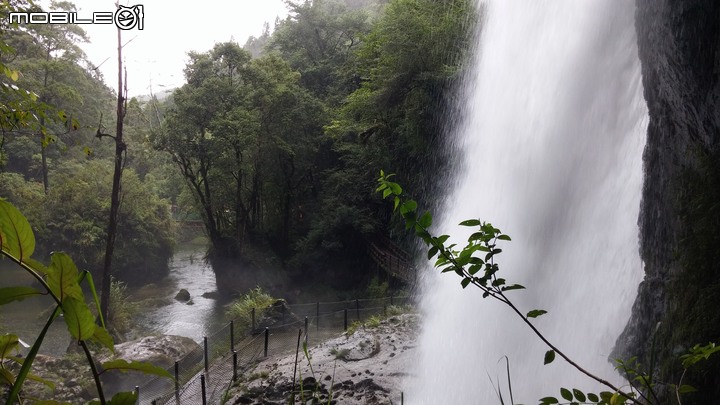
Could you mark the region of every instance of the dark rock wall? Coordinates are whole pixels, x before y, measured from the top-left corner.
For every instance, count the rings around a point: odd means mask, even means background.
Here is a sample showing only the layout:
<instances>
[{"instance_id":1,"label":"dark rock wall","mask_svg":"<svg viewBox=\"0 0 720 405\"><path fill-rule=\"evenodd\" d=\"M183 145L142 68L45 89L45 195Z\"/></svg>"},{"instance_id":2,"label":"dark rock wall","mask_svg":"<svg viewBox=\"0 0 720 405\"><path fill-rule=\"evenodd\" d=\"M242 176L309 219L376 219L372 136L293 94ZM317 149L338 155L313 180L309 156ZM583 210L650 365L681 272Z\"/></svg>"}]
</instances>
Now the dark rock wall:
<instances>
[{"instance_id":1,"label":"dark rock wall","mask_svg":"<svg viewBox=\"0 0 720 405\"><path fill-rule=\"evenodd\" d=\"M645 264L645 278L634 306L632 318L618 341L615 357L639 356L645 365L649 364L651 351L658 356L656 371L661 379L676 384L680 372L677 357L695 343L720 342L719 326L698 328L698 324L714 322L717 316L709 313L693 313L693 308L714 308L714 312L720 312L717 294L710 294L705 289L719 286L717 264L711 263L714 255L708 254L702 275L692 274L698 263L689 261L685 254L688 242L694 238L704 238L692 224L692 220L706 224L714 219L712 209L705 206L699 209L696 196L719 184L706 181L718 165L708 163L716 159L720 134L720 0L636 0L636 26L643 77L644 93L650 116L644 160L645 177L639 222L641 243L640 252ZM703 393L682 403L720 403L720 384L717 380L720 369L703 364L704 369L693 377ZM655 340L655 350L651 350L654 330L661 321ZM711 250L717 247L711 245L702 248Z\"/></svg>"}]
</instances>

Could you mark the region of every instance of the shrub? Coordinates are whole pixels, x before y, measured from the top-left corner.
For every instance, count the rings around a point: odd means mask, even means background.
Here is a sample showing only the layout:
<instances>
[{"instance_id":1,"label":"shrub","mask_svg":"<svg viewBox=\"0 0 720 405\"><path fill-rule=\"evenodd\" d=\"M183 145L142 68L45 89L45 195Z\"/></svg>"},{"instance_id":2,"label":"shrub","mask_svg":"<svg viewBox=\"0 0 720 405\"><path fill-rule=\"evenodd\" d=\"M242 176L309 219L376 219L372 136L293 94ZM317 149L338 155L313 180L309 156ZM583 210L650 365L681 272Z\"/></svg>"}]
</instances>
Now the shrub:
<instances>
[{"instance_id":1,"label":"shrub","mask_svg":"<svg viewBox=\"0 0 720 405\"><path fill-rule=\"evenodd\" d=\"M260 287L256 287L231 303L226 312L227 318L235 321L236 327L249 330L252 326L252 312L255 308L256 323L260 323L263 317L264 311L273 305L277 300L264 291Z\"/></svg>"}]
</instances>

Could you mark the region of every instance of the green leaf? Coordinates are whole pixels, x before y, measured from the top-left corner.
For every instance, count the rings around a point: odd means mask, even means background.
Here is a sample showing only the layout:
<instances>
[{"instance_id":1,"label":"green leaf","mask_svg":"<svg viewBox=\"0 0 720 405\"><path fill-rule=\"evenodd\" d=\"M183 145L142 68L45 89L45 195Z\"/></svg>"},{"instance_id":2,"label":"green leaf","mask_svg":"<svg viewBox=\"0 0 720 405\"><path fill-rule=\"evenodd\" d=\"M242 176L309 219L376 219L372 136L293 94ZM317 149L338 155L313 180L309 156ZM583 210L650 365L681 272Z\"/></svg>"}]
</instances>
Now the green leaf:
<instances>
[{"instance_id":1,"label":"green leaf","mask_svg":"<svg viewBox=\"0 0 720 405\"><path fill-rule=\"evenodd\" d=\"M409 212L403 215L403 216L406 221L406 230L409 230L415 227L416 221L416 216L414 212Z\"/></svg>"},{"instance_id":2,"label":"green leaf","mask_svg":"<svg viewBox=\"0 0 720 405\"><path fill-rule=\"evenodd\" d=\"M42 263L38 261L31 258L27 258L23 260L23 263L37 273L41 275L43 275L47 274L47 267Z\"/></svg>"},{"instance_id":3,"label":"green leaf","mask_svg":"<svg viewBox=\"0 0 720 405\"><path fill-rule=\"evenodd\" d=\"M492 286L495 287L496 287L504 285L506 282L506 280L502 278L498 278L494 280L493 279Z\"/></svg>"},{"instance_id":4,"label":"green leaf","mask_svg":"<svg viewBox=\"0 0 720 405\"><path fill-rule=\"evenodd\" d=\"M442 245L449 239L449 235L442 235L440 236L435 238L435 244L438 245Z\"/></svg>"},{"instance_id":5,"label":"green leaf","mask_svg":"<svg viewBox=\"0 0 720 405\"><path fill-rule=\"evenodd\" d=\"M89 271L84 271L85 280L87 280L87 283L90 288L96 308L102 327L105 328L106 326L103 318L101 309L100 302L96 289L92 275Z\"/></svg>"},{"instance_id":6,"label":"green leaf","mask_svg":"<svg viewBox=\"0 0 720 405\"><path fill-rule=\"evenodd\" d=\"M39 376L30 373L27 375L27 379L31 380L44 385L48 387L50 390L54 391L56 387L54 383ZM34 402L35 405L38 402Z\"/></svg>"},{"instance_id":7,"label":"green leaf","mask_svg":"<svg viewBox=\"0 0 720 405\"><path fill-rule=\"evenodd\" d=\"M585 402L586 401L586 397L584 393L581 391L577 389L573 389L573 393L576 399L581 402Z\"/></svg>"},{"instance_id":8,"label":"green leaf","mask_svg":"<svg viewBox=\"0 0 720 405\"><path fill-rule=\"evenodd\" d=\"M502 287L502 291L509 291L514 290L525 289L525 287L521 285L517 284L512 284L514 285L506 286Z\"/></svg>"},{"instance_id":9,"label":"green leaf","mask_svg":"<svg viewBox=\"0 0 720 405\"><path fill-rule=\"evenodd\" d=\"M161 377L165 377L170 379L174 379L172 375L167 371L160 367L147 363L133 361L131 362L122 359L118 359L102 363L102 370L117 370L123 372L132 371L136 371L148 374L156 375Z\"/></svg>"},{"instance_id":10,"label":"green leaf","mask_svg":"<svg viewBox=\"0 0 720 405\"><path fill-rule=\"evenodd\" d=\"M16 379L15 375L14 375L8 370L4 368L0 368L0 382L4 385L12 385L15 383Z\"/></svg>"},{"instance_id":11,"label":"green leaf","mask_svg":"<svg viewBox=\"0 0 720 405\"><path fill-rule=\"evenodd\" d=\"M42 292L32 287L27 287L21 286L19 287L14 287L0 288L0 305L4 305L11 302L24 300L26 298L36 295L42 295Z\"/></svg>"},{"instance_id":12,"label":"green leaf","mask_svg":"<svg viewBox=\"0 0 720 405\"><path fill-rule=\"evenodd\" d=\"M697 392L698 390L694 387L690 385L682 385L678 388L678 392L682 394Z\"/></svg>"},{"instance_id":13,"label":"green leaf","mask_svg":"<svg viewBox=\"0 0 720 405\"><path fill-rule=\"evenodd\" d=\"M137 392L121 392L116 394L115 394L109 402L107 402L107 405L135 405L137 402Z\"/></svg>"},{"instance_id":14,"label":"green leaf","mask_svg":"<svg viewBox=\"0 0 720 405\"><path fill-rule=\"evenodd\" d=\"M135 405L137 402L137 392L119 392L113 396L111 400L106 402L106 405ZM88 403L88 405L101 405L101 401L95 400Z\"/></svg>"},{"instance_id":15,"label":"green leaf","mask_svg":"<svg viewBox=\"0 0 720 405\"><path fill-rule=\"evenodd\" d=\"M389 181L388 186L392 191L392 193L398 196L400 196L402 193L402 189L400 185L396 183L390 182Z\"/></svg>"},{"instance_id":16,"label":"green leaf","mask_svg":"<svg viewBox=\"0 0 720 405\"><path fill-rule=\"evenodd\" d=\"M428 259L429 260L433 258L437 254L439 250L437 246L432 246L429 250L427 255Z\"/></svg>"},{"instance_id":17,"label":"green leaf","mask_svg":"<svg viewBox=\"0 0 720 405\"><path fill-rule=\"evenodd\" d=\"M467 278L463 278L461 282L462 287L465 288L470 284L471 280L470 278L466 277Z\"/></svg>"},{"instance_id":18,"label":"green leaf","mask_svg":"<svg viewBox=\"0 0 720 405\"><path fill-rule=\"evenodd\" d=\"M106 329L100 325L96 325L95 333L94 333L92 338L114 353L114 342L112 337Z\"/></svg>"},{"instance_id":19,"label":"green leaf","mask_svg":"<svg viewBox=\"0 0 720 405\"><path fill-rule=\"evenodd\" d=\"M397 209L401 201L400 198L396 196L394 199L394 210L398 210Z\"/></svg>"},{"instance_id":20,"label":"green leaf","mask_svg":"<svg viewBox=\"0 0 720 405\"><path fill-rule=\"evenodd\" d=\"M600 398L596 394L592 393L587 393L587 397L588 401L595 403L600 402Z\"/></svg>"},{"instance_id":21,"label":"green leaf","mask_svg":"<svg viewBox=\"0 0 720 405\"><path fill-rule=\"evenodd\" d=\"M392 190L388 188L385 188L383 192L383 200L392 194Z\"/></svg>"},{"instance_id":22,"label":"green leaf","mask_svg":"<svg viewBox=\"0 0 720 405\"><path fill-rule=\"evenodd\" d=\"M508 235L502 234L497 237L499 241L500 240L511 241L511 239Z\"/></svg>"},{"instance_id":23,"label":"green leaf","mask_svg":"<svg viewBox=\"0 0 720 405\"><path fill-rule=\"evenodd\" d=\"M550 350L546 352L544 356L544 365L546 365L552 363L554 360L556 355L554 350ZM572 398L573 397L569 398L572 399Z\"/></svg>"},{"instance_id":24,"label":"green leaf","mask_svg":"<svg viewBox=\"0 0 720 405\"><path fill-rule=\"evenodd\" d=\"M17 335L9 334L4 335L0 336L0 360L4 360L10 353L16 349L19 344L19 339Z\"/></svg>"},{"instance_id":25,"label":"green leaf","mask_svg":"<svg viewBox=\"0 0 720 405\"><path fill-rule=\"evenodd\" d=\"M51 263L47 270L48 272L48 285L55 296L62 302L67 298L72 298L78 301L84 301L84 296L78 282L79 273L77 267L69 256L62 252L56 252L51 255Z\"/></svg>"},{"instance_id":26,"label":"green leaf","mask_svg":"<svg viewBox=\"0 0 720 405\"><path fill-rule=\"evenodd\" d=\"M478 226L482 223L479 220L475 219L470 219L472 220L467 220L460 222L459 226L467 226L469 227Z\"/></svg>"},{"instance_id":27,"label":"green leaf","mask_svg":"<svg viewBox=\"0 0 720 405\"><path fill-rule=\"evenodd\" d=\"M560 391L562 398L563 398L568 401L571 401L573 398L571 391L565 388L561 388Z\"/></svg>"},{"instance_id":28,"label":"green leaf","mask_svg":"<svg viewBox=\"0 0 720 405\"><path fill-rule=\"evenodd\" d=\"M21 262L25 259L30 258L35 248L35 238L29 223L20 211L4 199L0 199L0 248L5 255L9 255Z\"/></svg>"},{"instance_id":29,"label":"green leaf","mask_svg":"<svg viewBox=\"0 0 720 405\"><path fill-rule=\"evenodd\" d=\"M419 219L417 222L419 226L426 229L430 227L432 224L432 217L430 213L429 212L425 212Z\"/></svg>"},{"instance_id":30,"label":"green leaf","mask_svg":"<svg viewBox=\"0 0 720 405\"><path fill-rule=\"evenodd\" d=\"M535 309L536 310L529 311L526 316L528 318L536 318L547 313L547 312L548 311Z\"/></svg>"},{"instance_id":31,"label":"green leaf","mask_svg":"<svg viewBox=\"0 0 720 405\"><path fill-rule=\"evenodd\" d=\"M19 372L16 380L11 389L9 394L6 396L8 400L7 403L14 403L18 400L21 389L25 380L29 376L29 371L49 329L52 324L59 314L60 312L60 307L56 306L43 328L38 335L30 350L26 355Z\"/></svg>"},{"instance_id":32,"label":"green leaf","mask_svg":"<svg viewBox=\"0 0 720 405\"><path fill-rule=\"evenodd\" d=\"M416 201L412 200L406 200L400 207L400 212L403 216L408 213L416 211L417 207L417 205Z\"/></svg>"},{"instance_id":33,"label":"green leaf","mask_svg":"<svg viewBox=\"0 0 720 405\"><path fill-rule=\"evenodd\" d=\"M81 341L89 339L95 335L96 325L94 321L94 317L85 303L74 298L69 297L63 301L62 306L65 321L69 332L76 340Z\"/></svg>"},{"instance_id":34,"label":"green leaf","mask_svg":"<svg viewBox=\"0 0 720 405\"><path fill-rule=\"evenodd\" d=\"M560 402L554 397L545 397L540 399L541 404L545 405L546 404L550 405L551 404L557 404Z\"/></svg>"}]
</instances>

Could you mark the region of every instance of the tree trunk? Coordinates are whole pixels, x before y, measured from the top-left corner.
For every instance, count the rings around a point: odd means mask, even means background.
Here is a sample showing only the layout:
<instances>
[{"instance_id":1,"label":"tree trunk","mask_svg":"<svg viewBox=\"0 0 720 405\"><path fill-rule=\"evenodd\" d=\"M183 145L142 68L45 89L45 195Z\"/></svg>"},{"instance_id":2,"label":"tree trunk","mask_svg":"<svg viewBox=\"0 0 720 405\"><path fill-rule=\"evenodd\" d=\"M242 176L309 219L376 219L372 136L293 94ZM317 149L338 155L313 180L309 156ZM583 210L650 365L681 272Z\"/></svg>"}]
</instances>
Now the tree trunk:
<instances>
[{"instance_id":1,"label":"tree trunk","mask_svg":"<svg viewBox=\"0 0 720 405\"><path fill-rule=\"evenodd\" d=\"M115 141L115 153L113 183L111 199L110 214L107 232L106 247L102 281L101 298L101 312L104 319L108 322L109 310L110 289L112 278L112 261L115 239L117 231L117 220L120 204L121 180L123 168L123 163L126 146L123 140L123 122L125 114L125 101L123 89L122 48L121 35L121 31L118 27L118 84L117 117Z\"/></svg>"}]
</instances>

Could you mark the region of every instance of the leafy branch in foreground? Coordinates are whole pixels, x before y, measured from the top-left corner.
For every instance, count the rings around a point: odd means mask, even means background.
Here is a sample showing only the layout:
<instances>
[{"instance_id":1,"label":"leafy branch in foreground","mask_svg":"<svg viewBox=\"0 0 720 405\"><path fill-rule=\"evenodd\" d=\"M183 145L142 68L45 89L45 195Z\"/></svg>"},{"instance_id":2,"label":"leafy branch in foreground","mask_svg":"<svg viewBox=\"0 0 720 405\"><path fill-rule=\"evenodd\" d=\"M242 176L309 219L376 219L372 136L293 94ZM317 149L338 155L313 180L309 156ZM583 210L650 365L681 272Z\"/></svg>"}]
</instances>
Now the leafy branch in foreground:
<instances>
[{"instance_id":1,"label":"leafy branch in foreground","mask_svg":"<svg viewBox=\"0 0 720 405\"><path fill-rule=\"evenodd\" d=\"M494 258L503 251L498 245L500 241L511 241L510 237L491 225L478 219L463 220L459 225L476 229L468 238L467 245L458 250L456 244L445 245L450 235L433 236L429 230L432 224L432 215L428 212L418 213L417 203L405 195L400 185L390 180L395 175L381 171L376 192L381 192L384 199L392 198L394 210L399 212L406 224L406 229L414 231L415 235L423 240L428 247L428 260L436 258L434 266L444 273L453 272L461 278L461 284L464 289L471 284L483 291L483 298L492 298L508 306L549 348L545 355L544 364L550 364L558 355L584 375L613 390L599 394L586 394L578 390L561 389L561 396L570 401L614 405L628 402L638 404L644 403L633 393L626 393L608 381L587 371L549 341L535 326L530 320L548 312L538 309L523 313L505 294L510 291L524 289L522 285L508 283L506 279L499 276L499 267ZM540 404L556 404L560 402L552 396L540 399Z\"/></svg>"},{"instance_id":2,"label":"leafy branch in foreground","mask_svg":"<svg viewBox=\"0 0 720 405\"><path fill-rule=\"evenodd\" d=\"M80 284L85 281L92 291L95 307L99 310L99 304L93 280L89 272L80 272L70 257L66 253L58 252L52 253L50 264L46 266L30 257L35 250L35 238L29 223L19 210L5 200L0 199L0 254L13 262L34 277L42 289L24 286L0 288L0 305L37 296L48 295L55 301L55 308L24 359L10 355L18 349L19 339L17 335L7 334L0 337L0 384L9 387L5 405L13 405L18 402L22 403L21 392L24 382L28 379L42 382L52 388L53 384L29 373L50 326L56 318L62 315L70 334L82 348L93 376L98 394L99 400L91 403L115 405L134 405L137 399L136 393L121 393L114 396L110 401L106 401L100 381L100 375L110 369L131 370L172 378L166 370L149 364L134 362L128 363L123 360L113 360L97 365L87 343L95 343L114 352L114 342L104 325L102 316L98 317L101 324L97 324L91 309L86 300ZM43 401L44 404L60 404L56 401ZM13 374L18 365L19 372Z\"/></svg>"}]
</instances>

